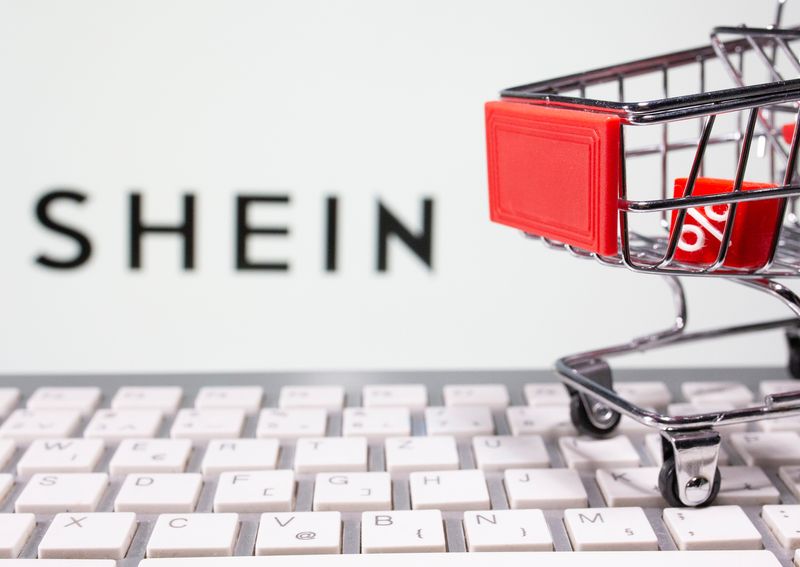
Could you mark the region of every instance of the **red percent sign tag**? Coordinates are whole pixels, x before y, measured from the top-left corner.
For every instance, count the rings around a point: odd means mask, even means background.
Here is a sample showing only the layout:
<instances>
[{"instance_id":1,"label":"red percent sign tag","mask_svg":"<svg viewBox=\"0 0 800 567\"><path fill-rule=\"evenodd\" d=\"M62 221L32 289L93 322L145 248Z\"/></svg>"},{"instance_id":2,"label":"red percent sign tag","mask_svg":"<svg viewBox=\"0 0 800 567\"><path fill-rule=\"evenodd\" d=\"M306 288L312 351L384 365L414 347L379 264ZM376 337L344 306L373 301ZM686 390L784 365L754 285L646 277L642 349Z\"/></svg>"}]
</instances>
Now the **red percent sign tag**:
<instances>
[{"instance_id":1,"label":"red percent sign tag","mask_svg":"<svg viewBox=\"0 0 800 567\"><path fill-rule=\"evenodd\" d=\"M778 233L778 217L781 213L781 199L771 199L739 203L737 208L730 244L724 264L725 267L752 269L758 268L766 264ZM724 235L725 225L730 213L730 205L717 205L688 208L674 260L689 264L711 265L716 261ZM692 194L696 196L731 193L733 188L733 181L724 179L697 178ZM682 198L687 182L687 178L675 179L674 198ZM776 187L770 184L743 182L741 189L744 191ZM678 213L673 210L671 233Z\"/></svg>"}]
</instances>

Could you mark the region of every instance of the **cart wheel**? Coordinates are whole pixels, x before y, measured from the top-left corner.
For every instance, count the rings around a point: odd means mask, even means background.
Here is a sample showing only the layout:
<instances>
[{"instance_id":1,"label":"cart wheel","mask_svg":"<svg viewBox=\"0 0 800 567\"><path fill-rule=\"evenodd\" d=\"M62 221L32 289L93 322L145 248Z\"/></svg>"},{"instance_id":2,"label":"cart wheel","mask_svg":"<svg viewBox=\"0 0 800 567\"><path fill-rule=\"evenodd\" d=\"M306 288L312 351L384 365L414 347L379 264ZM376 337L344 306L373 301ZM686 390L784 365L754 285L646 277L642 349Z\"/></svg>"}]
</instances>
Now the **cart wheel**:
<instances>
[{"instance_id":1,"label":"cart wheel","mask_svg":"<svg viewBox=\"0 0 800 567\"><path fill-rule=\"evenodd\" d=\"M659 473L658 484L659 489L662 495L670 506L675 507L686 507L687 505L680 500L676 471L676 467L674 457L670 456L664 462ZM715 470L715 475L709 495L705 500L694 505L696 507L701 507L706 506L712 503L716 497L720 489L721 477L718 466Z\"/></svg>"},{"instance_id":2,"label":"cart wheel","mask_svg":"<svg viewBox=\"0 0 800 567\"><path fill-rule=\"evenodd\" d=\"M601 419L591 420L588 413L582 397L577 393L572 393L570 403L570 414L572 423L581 434L585 434L594 437L606 437L613 433L620 421L621 417L619 413L607 408L604 409L605 414ZM599 420L603 424L597 423Z\"/></svg>"},{"instance_id":3,"label":"cart wheel","mask_svg":"<svg viewBox=\"0 0 800 567\"><path fill-rule=\"evenodd\" d=\"M796 379L800 379L800 337L797 330L790 330L786 332L786 336L788 345L789 355L788 369L792 377Z\"/></svg>"}]
</instances>

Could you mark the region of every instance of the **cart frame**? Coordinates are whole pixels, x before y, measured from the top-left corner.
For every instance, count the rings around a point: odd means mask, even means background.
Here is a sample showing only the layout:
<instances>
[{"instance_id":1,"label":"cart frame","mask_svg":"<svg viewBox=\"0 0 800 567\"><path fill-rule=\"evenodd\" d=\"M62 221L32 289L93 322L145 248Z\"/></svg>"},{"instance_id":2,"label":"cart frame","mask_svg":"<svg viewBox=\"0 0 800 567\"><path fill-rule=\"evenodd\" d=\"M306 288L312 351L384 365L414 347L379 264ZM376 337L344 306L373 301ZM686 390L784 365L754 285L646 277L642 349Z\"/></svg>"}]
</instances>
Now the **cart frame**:
<instances>
[{"instance_id":1,"label":"cart frame","mask_svg":"<svg viewBox=\"0 0 800 567\"><path fill-rule=\"evenodd\" d=\"M661 144L627 151L621 133L619 159L621 176L617 202L618 255L606 255L525 231L529 238L542 240L548 247L565 250L573 256L637 272L663 275L670 288L675 310L672 326L621 344L562 357L555 366L571 395L571 419L580 432L602 437L611 434L623 415L661 432L663 459L658 488L671 505L698 506L711 503L719 491L720 477L717 464L720 442L717 426L800 415L800 382L797 391L767 396L760 405L729 411L670 417L632 404L614 392L612 371L604 359L678 344L764 330L785 329L791 345L790 369L800 379L800 297L774 277L800 277L800 224L793 208L800 194L800 180L796 174L800 132L800 79L785 80L774 67L776 52L783 53L800 76L800 61L788 44L800 38L800 29L722 27L713 29L710 45L502 90L501 98L505 101L617 116L622 126L663 124ZM691 332L687 332L688 312L686 296L678 276L721 277L774 296L791 310L793 317ZM766 262L754 268L737 268L726 265L737 208L741 203L780 199L777 231ZM728 204L728 214L716 261L708 265L695 265L674 260L688 208ZM732 192L709 195L692 195L694 186L702 171L706 148L711 144L737 143L737 159ZM660 200L628 200L625 173L626 157L660 153L662 167ZM753 139L758 136L770 150L772 179L779 177L775 169L776 156L786 161L781 184L771 188L741 191ZM696 148L683 197L667 196L667 155L672 149ZM625 79L651 73L662 73L664 98L641 102L624 102ZM668 97L668 70L682 65L699 65L700 82L698 94ZM650 237L631 231L629 215L659 212L668 236ZM670 121L704 118L696 141L671 143L666 130ZM769 71L769 84L746 85L742 71L742 56L753 51ZM736 87L706 93L706 61L719 59ZM733 135L712 136L716 115L744 110L747 124ZM774 116L790 112L794 118L794 131L788 149L782 145ZM585 98L587 86L617 83L619 101ZM669 230L669 214L673 214L674 226ZM737 36L731 42L720 39L729 35ZM565 96L564 91L577 91L577 96ZM778 21L784 2L779 2Z\"/></svg>"}]
</instances>

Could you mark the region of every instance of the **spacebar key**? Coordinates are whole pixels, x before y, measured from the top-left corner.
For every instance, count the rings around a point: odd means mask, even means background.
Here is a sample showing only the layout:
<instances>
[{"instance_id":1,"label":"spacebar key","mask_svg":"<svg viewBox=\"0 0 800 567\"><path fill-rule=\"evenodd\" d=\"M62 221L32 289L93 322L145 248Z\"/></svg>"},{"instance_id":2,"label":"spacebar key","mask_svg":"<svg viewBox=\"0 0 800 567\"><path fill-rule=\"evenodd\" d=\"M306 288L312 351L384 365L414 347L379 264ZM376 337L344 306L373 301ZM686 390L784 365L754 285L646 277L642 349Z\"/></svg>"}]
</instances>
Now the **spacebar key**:
<instances>
[{"instance_id":1,"label":"spacebar key","mask_svg":"<svg viewBox=\"0 0 800 567\"><path fill-rule=\"evenodd\" d=\"M644 565L651 567L707 567L711 565L745 565L749 567L781 567L776 557L769 551L626 551L622 552L575 552L569 553L526 552L470 553L370 554L242 557L147 559L140 562L139 567L373 567L405 567L416 564L432 567L517 567L584 567L640 567Z\"/></svg>"}]
</instances>

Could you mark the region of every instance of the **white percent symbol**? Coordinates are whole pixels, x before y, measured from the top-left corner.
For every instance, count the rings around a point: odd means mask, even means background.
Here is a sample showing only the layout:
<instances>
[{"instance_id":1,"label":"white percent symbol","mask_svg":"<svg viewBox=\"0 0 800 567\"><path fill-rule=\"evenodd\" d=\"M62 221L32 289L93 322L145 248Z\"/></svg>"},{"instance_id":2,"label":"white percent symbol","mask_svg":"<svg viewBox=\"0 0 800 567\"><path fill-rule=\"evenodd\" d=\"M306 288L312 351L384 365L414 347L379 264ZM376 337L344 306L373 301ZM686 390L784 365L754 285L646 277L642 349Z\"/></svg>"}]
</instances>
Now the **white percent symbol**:
<instances>
[{"instance_id":1,"label":"white percent symbol","mask_svg":"<svg viewBox=\"0 0 800 567\"><path fill-rule=\"evenodd\" d=\"M694 208L687 209L687 214L693 218L699 225L684 225L678 245L679 249L688 252L695 252L702 249L705 245L706 239L706 234L713 236L717 241L721 243L724 235L718 228L711 223L709 219L718 222L725 222L728 217L728 206L725 206L724 212L720 213L714 210L713 206L707 206L703 208L703 213ZM695 235L695 242L691 243L687 242L684 237L687 233Z\"/></svg>"}]
</instances>

